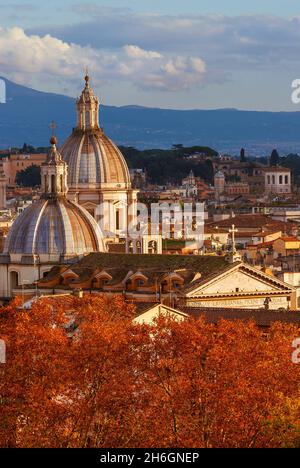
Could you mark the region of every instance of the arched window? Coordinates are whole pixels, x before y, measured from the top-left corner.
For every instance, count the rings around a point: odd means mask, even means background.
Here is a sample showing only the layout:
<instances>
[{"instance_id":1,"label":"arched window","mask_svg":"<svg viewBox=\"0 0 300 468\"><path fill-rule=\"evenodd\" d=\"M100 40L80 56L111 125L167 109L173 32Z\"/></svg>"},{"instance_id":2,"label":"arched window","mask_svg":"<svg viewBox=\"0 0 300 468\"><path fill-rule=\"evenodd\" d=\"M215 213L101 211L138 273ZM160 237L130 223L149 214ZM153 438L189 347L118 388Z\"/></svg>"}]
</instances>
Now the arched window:
<instances>
[{"instance_id":1,"label":"arched window","mask_svg":"<svg viewBox=\"0 0 300 468\"><path fill-rule=\"evenodd\" d=\"M141 242L139 241L137 241L136 244L136 248L137 254L141 254L142 252Z\"/></svg>"},{"instance_id":2,"label":"arched window","mask_svg":"<svg viewBox=\"0 0 300 468\"><path fill-rule=\"evenodd\" d=\"M156 254L158 249L157 248L157 242L155 241L150 241L148 244L148 253L151 254Z\"/></svg>"},{"instance_id":3,"label":"arched window","mask_svg":"<svg viewBox=\"0 0 300 468\"><path fill-rule=\"evenodd\" d=\"M280 185L283 184L283 177L281 174L279 177L279 183Z\"/></svg>"},{"instance_id":4,"label":"arched window","mask_svg":"<svg viewBox=\"0 0 300 468\"><path fill-rule=\"evenodd\" d=\"M128 243L128 253L133 254L133 243L134 242L130 241Z\"/></svg>"},{"instance_id":5,"label":"arched window","mask_svg":"<svg viewBox=\"0 0 300 468\"><path fill-rule=\"evenodd\" d=\"M116 230L119 230L120 228L120 210L118 209L116 209Z\"/></svg>"}]
</instances>

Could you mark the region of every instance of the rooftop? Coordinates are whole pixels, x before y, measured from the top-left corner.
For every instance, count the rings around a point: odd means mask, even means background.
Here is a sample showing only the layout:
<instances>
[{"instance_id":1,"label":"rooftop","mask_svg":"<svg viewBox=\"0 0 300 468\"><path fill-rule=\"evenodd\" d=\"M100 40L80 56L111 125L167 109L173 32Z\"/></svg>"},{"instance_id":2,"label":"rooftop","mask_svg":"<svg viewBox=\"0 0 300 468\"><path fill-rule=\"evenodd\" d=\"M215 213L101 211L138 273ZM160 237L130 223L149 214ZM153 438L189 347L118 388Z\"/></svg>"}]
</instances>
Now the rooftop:
<instances>
[{"instance_id":1,"label":"rooftop","mask_svg":"<svg viewBox=\"0 0 300 468\"><path fill-rule=\"evenodd\" d=\"M197 319L202 316L204 316L207 322L217 324L221 319L234 321L236 320L240 320L244 322L253 321L260 327L269 327L274 323L278 322L300 326L300 311L285 311L280 309L279 311L259 309L226 309L204 308L180 307L178 309L182 312L187 314Z\"/></svg>"},{"instance_id":2,"label":"rooftop","mask_svg":"<svg viewBox=\"0 0 300 468\"><path fill-rule=\"evenodd\" d=\"M263 229L264 231L268 231L272 230L274 233L274 229L283 230L287 227L292 227L293 223L275 220L270 217L266 215L260 214L244 214L215 222L207 224L210 228L218 226L220 228L231 228L232 224L234 224L236 228L245 229L253 228L254 229Z\"/></svg>"},{"instance_id":3,"label":"rooftop","mask_svg":"<svg viewBox=\"0 0 300 468\"><path fill-rule=\"evenodd\" d=\"M93 253L84 257L84 258L74 265L74 268L96 268L100 266L103 268L123 268L129 270L146 269L153 268L163 270L189 269L200 272L204 275L225 267L227 264L224 257L216 256L180 255L153 255L141 254Z\"/></svg>"}]
</instances>

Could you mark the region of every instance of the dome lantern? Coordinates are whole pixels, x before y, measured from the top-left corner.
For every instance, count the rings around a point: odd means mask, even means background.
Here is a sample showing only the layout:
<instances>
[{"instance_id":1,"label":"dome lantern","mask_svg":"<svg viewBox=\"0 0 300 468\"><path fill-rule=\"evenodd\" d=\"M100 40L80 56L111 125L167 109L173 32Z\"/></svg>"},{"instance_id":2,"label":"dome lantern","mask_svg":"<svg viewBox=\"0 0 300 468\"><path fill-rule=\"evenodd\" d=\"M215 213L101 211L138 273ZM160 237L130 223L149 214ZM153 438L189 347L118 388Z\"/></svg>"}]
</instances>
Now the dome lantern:
<instances>
[{"instance_id":1,"label":"dome lantern","mask_svg":"<svg viewBox=\"0 0 300 468\"><path fill-rule=\"evenodd\" d=\"M61 196L65 196L68 190L67 183L67 164L63 160L56 146L57 144L57 138L53 135L50 140L51 148L50 148L46 162L42 164L41 169L41 183L43 198L55 198Z\"/></svg>"},{"instance_id":2,"label":"dome lantern","mask_svg":"<svg viewBox=\"0 0 300 468\"><path fill-rule=\"evenodd\" d=\"M99 99L95 96L93 91L89 84L90 78L88 72L85 77L85 86L80 97L76 102L77 108L77 128L82 130L89 129L99 129Z\"/></svg>"}]
</instances>

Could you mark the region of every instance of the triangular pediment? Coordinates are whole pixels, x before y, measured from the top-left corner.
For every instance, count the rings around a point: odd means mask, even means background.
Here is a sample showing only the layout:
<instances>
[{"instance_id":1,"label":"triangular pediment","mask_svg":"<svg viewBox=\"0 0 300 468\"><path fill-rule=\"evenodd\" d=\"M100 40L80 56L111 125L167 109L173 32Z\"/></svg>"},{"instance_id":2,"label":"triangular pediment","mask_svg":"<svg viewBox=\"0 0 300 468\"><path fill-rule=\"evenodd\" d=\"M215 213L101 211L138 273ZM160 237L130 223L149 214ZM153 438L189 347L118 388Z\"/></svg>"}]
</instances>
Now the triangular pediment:
<instances>
[{"instance_id":1,"label":"triangular pediment","mask_svg":"<svg viewBox=\"0 0 300 468\"><path fill-rule=\"evenodd\" d=\"M222 273L213 276L215 277L204 279L190 288L187 294L187 297L194 297L198 295L230 294L235 293L241 294L265 292L286 292L294 289L293 287L255 268L240 262L240 265L236 265Z\"/></svg>"}]
</instances>

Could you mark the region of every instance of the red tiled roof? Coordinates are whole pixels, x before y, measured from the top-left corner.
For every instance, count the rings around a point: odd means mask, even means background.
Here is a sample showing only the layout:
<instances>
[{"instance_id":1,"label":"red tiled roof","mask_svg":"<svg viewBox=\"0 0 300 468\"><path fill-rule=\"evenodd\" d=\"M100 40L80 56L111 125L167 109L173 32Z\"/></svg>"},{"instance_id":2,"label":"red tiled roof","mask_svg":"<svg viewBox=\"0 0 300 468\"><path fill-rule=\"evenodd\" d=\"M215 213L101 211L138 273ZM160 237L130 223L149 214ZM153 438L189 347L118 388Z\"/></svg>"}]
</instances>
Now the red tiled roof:
<instances>
[{"instance_id":1,"label":"red tiled roof","mask_svg":"<svg viewBox=\"0 0 300 468\"><path fill-rule=\"evenodd\" d=\"M264 231L273 231L277 229L283 231L287 228L290 228L297 225L293 223L275 220L270 217L266 215L258 214L247 214L243 215L240 215L216 222L207 223L207 226L211 228L217 226L220 228L231 228L232 224L234 224L236 228L245 229L264 229Z\"/></svg>"},{"instance_id":2,"label":"red tiled roof","mask_svg":"<svg viewBox=\"0 0 300 468\"><path fill-rule=\"evenodd\" d=\"M269 167L271 166L264 168L264 172L286 172L290 173L292 171L288 168L279 166L276 166L272 167L274 166Z\"/></svg>"},{"instance_id":3,"label":"red tiled roof","mask_svg":"<svg viewBox=\"0 0 300 468\"><path fill-rule=\"evenodd\" d=\"M285 242L300 242L299 239L295 238L297 237L289 236L291 237L285 236L287 237L280 237L280 241L281 240Z\"/></svg>"},{"instance_id":4,"label":"red tiled roof","mask_svg":"<svg viewBox=\"0 0 300 468\"><path fill-rule=\"evenodd\" d=\"M300 311L293 311L254 309L226 309L204 308L182 307L177 307L179 311L183 312L195 318L198 318L204 316L207 322L216 324L222 319L234 321L239 320L248 322L252 320L260 327L269 327L276 322L280 322L290 324L294 324L300 327Z\"/></svg>"}]
</instances>

